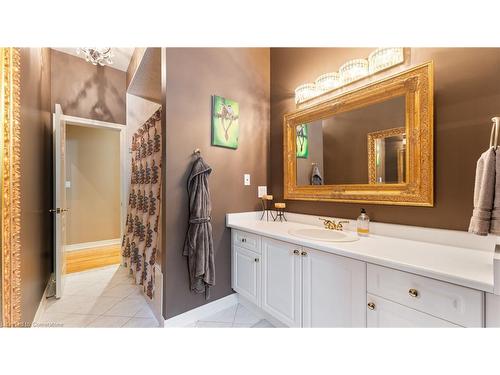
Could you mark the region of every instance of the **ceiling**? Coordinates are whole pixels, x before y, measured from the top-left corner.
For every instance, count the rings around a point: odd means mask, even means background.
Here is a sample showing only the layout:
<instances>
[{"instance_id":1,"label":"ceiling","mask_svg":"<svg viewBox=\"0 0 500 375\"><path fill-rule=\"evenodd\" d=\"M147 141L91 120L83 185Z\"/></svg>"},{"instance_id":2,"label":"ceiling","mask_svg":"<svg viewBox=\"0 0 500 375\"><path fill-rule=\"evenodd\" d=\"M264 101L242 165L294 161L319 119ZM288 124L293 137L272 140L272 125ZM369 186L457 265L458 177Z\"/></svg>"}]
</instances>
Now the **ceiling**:
<instances>
[{"instance_id":1,"label":"ceiling","mask_svg":"<svg viewBox=\"0 0 500 375\"><path fill-rule=\"evenodd\" d=\"M135 48L118 48L112 47L111 51L113 56L112 58L113 64L109 66L122 71L127 71L134 49ZM77 47L67 48L56 48L50 47L53 49L65 53L84 59L86 59L82 55L78 55L76 52Z\"/></svg>"}]
</instances>

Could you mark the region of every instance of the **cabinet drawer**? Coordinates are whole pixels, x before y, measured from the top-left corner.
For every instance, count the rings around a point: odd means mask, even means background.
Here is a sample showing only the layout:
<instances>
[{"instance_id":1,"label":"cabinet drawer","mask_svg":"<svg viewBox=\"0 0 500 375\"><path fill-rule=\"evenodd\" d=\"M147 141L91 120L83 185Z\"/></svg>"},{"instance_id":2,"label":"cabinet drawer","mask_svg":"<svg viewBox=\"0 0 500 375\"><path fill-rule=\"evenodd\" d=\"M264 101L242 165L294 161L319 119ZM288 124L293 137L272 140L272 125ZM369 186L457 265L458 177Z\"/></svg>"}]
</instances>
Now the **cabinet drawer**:
<instances>
[{"instance_id":1,"label":"cabinet drawer","mask_svg":"<svg viewBox=\"0 0 500 375\"><path fill-rule=\"evenodd\" d=\"M261 254L260 240L260 236L246 232L241 231L237 230L232 230L233 236L233 244L247 249L255 252Z\"/></svg>"},{"instance_id":2,"label":"cabinet drawer","mask_svg":"<svg viewBox=\"0 0 500 375\"><path fill-rule=\"evenodd\" d=\"M482 327L484 323L484 293L476 290L392 269L384 267L367 264L367 292L373 294L445 320L467 327Z\"/></svg>"},{"instance_id":3,"label":"cabinet drawer","mask_svg":"<svg viewBox=\"0 0 500 375\"><path fill-rule=\"evenodd\" d=\"M374 295L367 294L367 328L432 328L461 327L447 321L419 311L410 308Z\"/></svg>"}]
</instances>

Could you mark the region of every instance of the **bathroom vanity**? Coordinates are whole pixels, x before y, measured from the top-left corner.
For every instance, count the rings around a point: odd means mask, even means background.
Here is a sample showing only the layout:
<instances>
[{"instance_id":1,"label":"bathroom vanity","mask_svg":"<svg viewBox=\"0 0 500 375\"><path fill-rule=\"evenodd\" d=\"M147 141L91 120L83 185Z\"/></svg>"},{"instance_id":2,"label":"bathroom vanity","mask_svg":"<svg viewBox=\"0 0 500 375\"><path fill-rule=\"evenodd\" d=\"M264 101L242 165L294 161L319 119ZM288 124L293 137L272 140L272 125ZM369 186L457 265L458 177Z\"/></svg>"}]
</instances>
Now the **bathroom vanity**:
<instances>
[{"instance_id":1,"label":"bathroom vanity","mask_svg":"<svg viewBox=\"0 0 500 375\"><path fill-rule=\"evenodd\" d=\"M373 234L367 237L336 241L317 240L291 234L300 229L322 229L322 223L313 215L288 214L288 221L283 223L260 221L257 213L227 214L226 222L232 233L232 287L244 301L289 327L484 327L498 319L498 296L494 296L494 251L496 238L492 236L481 238L464 232L376 223L372 223ZM349 223L346 227L349 238L354 235L348 229L353 229Z\"/></svg>"}]
</instances>

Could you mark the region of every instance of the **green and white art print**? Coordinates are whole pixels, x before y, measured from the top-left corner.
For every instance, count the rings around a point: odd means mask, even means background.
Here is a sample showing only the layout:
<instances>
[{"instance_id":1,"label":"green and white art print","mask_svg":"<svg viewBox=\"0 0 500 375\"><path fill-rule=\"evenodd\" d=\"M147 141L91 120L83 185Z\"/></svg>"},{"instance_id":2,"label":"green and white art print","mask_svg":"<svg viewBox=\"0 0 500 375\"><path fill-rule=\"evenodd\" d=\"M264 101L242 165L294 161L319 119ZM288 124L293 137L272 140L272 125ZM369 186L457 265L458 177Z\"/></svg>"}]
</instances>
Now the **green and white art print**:
<instances>
[{"instance_id":1,"label":"green and white art print","mask_svg":"<svg viewBox=\"0 0 500 375\"><path fill-rule=\"evenodd\" d=\"M238 149L239 127L239 104L235 101L214 95L212 97L212 145L234 149Z\"/></svg>"},{"instance_id":2,"label":"green and white art print","mask_svg":"<svg viewBox=\"0 0 500 375\"><path fill-rule=\"evenodd\" d=\"M309 147L308 132L308 125L306 124L301 124L296 127L296 157L299 158L308 158Z\"/></svg>"}]
</instances>

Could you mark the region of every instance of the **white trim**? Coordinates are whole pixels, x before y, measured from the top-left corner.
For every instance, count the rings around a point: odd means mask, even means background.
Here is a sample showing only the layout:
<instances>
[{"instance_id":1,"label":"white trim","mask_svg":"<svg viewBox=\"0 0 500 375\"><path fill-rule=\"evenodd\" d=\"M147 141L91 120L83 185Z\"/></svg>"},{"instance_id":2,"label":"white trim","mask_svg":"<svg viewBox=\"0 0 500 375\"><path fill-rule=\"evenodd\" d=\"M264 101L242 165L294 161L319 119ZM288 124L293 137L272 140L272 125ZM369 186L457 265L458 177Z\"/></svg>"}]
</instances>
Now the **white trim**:
<instances>
[{"instance_id":1,"label":"white trim","mask_svg":"<svg viewBox=\"0 0 500 375\"><path fill-rule=\"evenodd\" d=\"M90 119L73 116L67 115L61 115L61 119L66 121L70 125L74 125L86 127L103 128L108 128L122 131L121 130L125 128L125 125L123 124L114 123L97 120Z\"/></svg>"},{"instance_id":2,"label":"white trim","mask_svg":"<svg viewBox=\"0 0 500 375\"><path fill-rule=\"evenodd\" d=\"M166 320L165 319L164 326L166 328L176 328L185 327L214 314L237 304L239 300L237 292L217 300L201 306Z\"/></svg>"},{"instance_id":3,"label":"white trim","mask_svg":"<svg viewBox=\"0 0 500 375\"><path fill-rule=\"evenodd\" d=\"M115 238L117 239L113 239L98 241L81 243L66 245L65 247L65 251L74 251L87 249L92 248L102 247L116 245L120 244L121 241L120 238Z\"/></svg>"},{"instance_id":4,"label":"white trim","mask_svg":"<svg viewBox=\"0 0 500 375\"><path fill-rule=\"evenodd\" d=\"M120 133L120 173L121 177L120 192L120 238L122 238L124 234L126 219L126 199L125 194L127 182L125 166L127 162L126 151L127 153L126 140L126 125L122 124L90 119L61 114L61 119L66 121L66 125L80 126L94 128L104 128L119 131ZM56 104L56 108L61 106Z\"/></svg>"}]
</instances>

